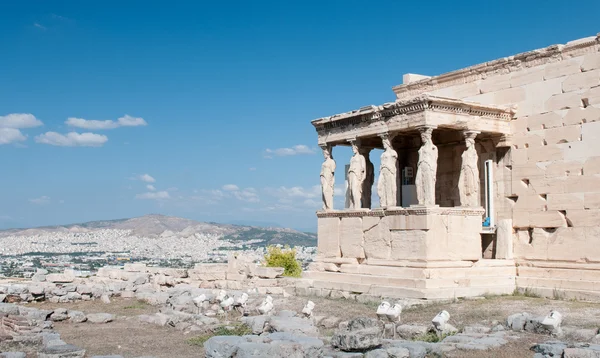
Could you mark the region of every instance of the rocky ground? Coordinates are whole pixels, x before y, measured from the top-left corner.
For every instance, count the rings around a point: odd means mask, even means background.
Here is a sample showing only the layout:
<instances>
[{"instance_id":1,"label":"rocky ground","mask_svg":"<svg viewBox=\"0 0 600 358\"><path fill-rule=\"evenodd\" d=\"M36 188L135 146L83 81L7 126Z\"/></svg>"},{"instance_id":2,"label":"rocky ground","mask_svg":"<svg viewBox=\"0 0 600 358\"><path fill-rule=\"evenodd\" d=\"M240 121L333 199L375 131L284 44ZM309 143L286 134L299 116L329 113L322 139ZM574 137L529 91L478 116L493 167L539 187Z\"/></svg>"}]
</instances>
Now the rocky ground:
<instances>
[{"instance_id":1,"label":"rocky ground","mask_svg":"<svg viewBox=\"0 0 600 358\"><path fill-rule=\"evenodd\" d=\"M49 317L55 331L59 333L61 340L86 350L86 356L103 355L120 355L124 357L226 357L226 347L240 350L238 357L253 353L274 355L273 346L281 347L280 342L294 342L302 347L302 354L296 356L367 357L535 357L549 357L598 357L598 352L590 350L597 339L600 314L599 304L573 301L561 301L519 296L507 296L422 305L415 305L415 301L406 301L395 334L383 331L384 327L376 318L377 303L364 303L342 299L273 296L274 308L270 315L259 315L254 308L260 305L264 295L251 295L248 302L249 317L243 317L236 311L205 318L203 323L190 324L187 318L194 314L173 311L172 300L165 305L153 306L141 300L113 297L108 304L98 300L63 303L37 302L23 305L53 313ZM546 315L552 309L563 314L562 333L556 337L533 326L528 328L526 320L519 329L514 316L510 327L508 317L523 312L530 312L531 318ZM451 314L448 323L462 333L451 333L440 343L424 343L422 340L435 341L437 336L427 333L433 319L442 309ZM78 311L95 319L93 313L106 313L113 319L105 323L75 322L68 315ZM379 349L365 349L358 354L333 350L332 345L347 349L375 342L380 344ZM315 303L312 320L298 317L308 299ZM362 333L348 332L348 322L364 316L367 323L360 321ZM254 334L244 338L232 337L209 337L219 334ZM565 348L578 342L593 344L584 348ZM369 335L370 324L374 324L377 338ZM538 345L550 341L562 341L564 346L557 343ZM0 343L0 350L10 349L5 343ZM64 308L68 311L64 321L61 316ZM379 333L390 338L381 340ZM243 320L249 327L239 326Z\"/></svg>"}]
</instances>

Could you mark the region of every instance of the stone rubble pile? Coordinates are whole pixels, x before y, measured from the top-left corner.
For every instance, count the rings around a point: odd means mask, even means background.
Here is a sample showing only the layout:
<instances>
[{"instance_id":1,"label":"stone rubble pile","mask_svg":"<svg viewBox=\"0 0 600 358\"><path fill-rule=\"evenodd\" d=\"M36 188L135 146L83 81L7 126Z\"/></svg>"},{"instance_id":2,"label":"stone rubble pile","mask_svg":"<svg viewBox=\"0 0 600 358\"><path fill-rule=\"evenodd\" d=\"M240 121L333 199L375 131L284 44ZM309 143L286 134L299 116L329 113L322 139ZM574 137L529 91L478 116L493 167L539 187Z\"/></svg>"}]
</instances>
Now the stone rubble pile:
<instances>
[{"instance_id":1,"label":"stone rubble pile","mask_svg":"<svg viewBox=\"0 0 600 358\"><path fill-rule=\"evenodd\" d=\"M113 320L115 316L104 313L99 313L86 315L82 312L59 308L52 310L45 310L22 306L10 303L0 303L0 344L2 351L0 358L24 358L30 354L37 354L37 358L74 358L85 357L86 351L82 348L67 343L60 339L60 334L53 330L53 322L68 320L75 323L89 322L94 323L105 323Z\"/></svg>"}]
</instances>

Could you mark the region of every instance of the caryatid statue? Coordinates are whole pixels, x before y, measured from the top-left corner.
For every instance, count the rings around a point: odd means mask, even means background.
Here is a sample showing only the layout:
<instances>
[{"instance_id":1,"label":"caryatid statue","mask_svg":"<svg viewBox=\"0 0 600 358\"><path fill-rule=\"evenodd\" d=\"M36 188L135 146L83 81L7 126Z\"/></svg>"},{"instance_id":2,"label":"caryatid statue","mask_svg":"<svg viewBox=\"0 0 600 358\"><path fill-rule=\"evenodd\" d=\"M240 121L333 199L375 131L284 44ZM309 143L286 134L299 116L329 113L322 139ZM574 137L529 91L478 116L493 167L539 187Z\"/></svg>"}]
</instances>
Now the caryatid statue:
<instances>
[{"instance_id":1,"label":"caryatid statue","mask_svg":"<svg viewBox=\"0 0 600 358\"><path fill-rule=\"evenodd\" d=\"M432 127L424 127L420 129L420 133L422 144L418 152L419 156L417 166L417 171L415 181L418 203L420 205L431 206L435 206L435 190L438 153L437 148L432 141Z\"/></svg>"},{"instance_id":2,"label":"caryatid statue","mask_svg":"<svg viewBox=\"0 0 600 358\"><path fill-rule=\"evenodd\" d=\"M354 154L351 159L348 174L349 207L351 209L361 209L361 202L363 183L366 178L366 162L364 156L359 151L356 141L351 141L352 149Z\"/></svg>"},{"instance_id":3,"label":"caryatid statue","mask_svg":"<svg viewBox=\"0 0 600 358\"><path fill-rule=\"evenodd\" d=\"M462 155L462 162L458 185L461 206L466 207L474 207L479 206L479 198L480 183L478 165L478 155L475 146L475 138L479 132L468 131L463 134L465 135L466 149Z\"/></svg>"},{"instance_id":4,"label":"caryatid statue","mask_svg":"<svg viewBox=\"0 0 600 358\"><path fill-rule=\"evenodd\" d=\"M380 172L377 187L381 207L385 207L396 206L397 198L397 183L398 161L398 153L392 148L391 139L388 134L381 134L384 150L381 156L380 165Z\"/></svg>"},{"instance_id":5,"label":"caryatid statue","mask_svg":"<svg viewBox=\"0 0 600 358\"><path fill-rule=\"evenodd\" d=\"M334 185L335 180L334 175L336 167L336 164L332 157L332 149L331 145L326 145L322 147L324 157L324 161L321 168L320 178L321 182L322 194L323 206L323 210L333 210Z\"/></svg>"},{"instance_id":6,"label":"caryatid statue","mask_svg":"<svg viewBox=\"0 0 600 358\"><path fill-rule=\"evenodd\" d=\"M369 157L370 152L372 148L361 148L360 153L364 156L366 165L365 180L363 181L361 199L361 208L371 208L372 187L374 183L374 166Z\"/></svg>"}]
</instances>

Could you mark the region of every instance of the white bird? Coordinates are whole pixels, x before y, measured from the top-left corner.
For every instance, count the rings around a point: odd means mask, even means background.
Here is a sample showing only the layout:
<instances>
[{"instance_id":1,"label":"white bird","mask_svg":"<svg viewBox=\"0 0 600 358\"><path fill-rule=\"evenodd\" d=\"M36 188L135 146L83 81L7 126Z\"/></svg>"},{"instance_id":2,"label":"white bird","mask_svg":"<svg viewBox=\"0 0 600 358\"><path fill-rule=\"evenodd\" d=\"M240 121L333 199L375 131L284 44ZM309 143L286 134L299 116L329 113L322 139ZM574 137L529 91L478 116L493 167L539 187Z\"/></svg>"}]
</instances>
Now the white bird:
<instances>
[{"instance_id":1,"label":"white bird","mask_svg":"<svg viewBox=\"0 0 600 358\"><path fill-rule=\"evenodd\" d=\"M263 315L271 312L273 308L273 300L271 296L266 296L266 297L261 304L257 309L259 313Z\"/></svg>"},{"instance_id":2,"label":"white bird","mask_svg":"<svg viewBox=\"0 0 600 358\"><path fill-rule=\"evenodd\" d=\"M216 298L217 303L218 302L221 302L226 298L227 294L225 290L220 290Z\"/></svg>"},{"instance_id":3,"label":"white bird","mask_svg":"<svg viewBox=\"0 0 600 358\"><path fill-rule=\"evenodd\" d=\"M227 298L221 301L220 306L226 311L232 310L231 309L234 303L234 298L232 297L227 297Z\"/></svg>"},{"instance_id":4,"label":"white bird","mask_svg":"<svg viewBox=\"0 0 600 358\"><path fill-rule=\"evenodd\" d=\"M402 307L400 303L398 302L397 302L387 310L386 314L387 318L390 322L397 322L400 320L400 316L402 311Z\"/></svg>"},{"instance_id":5,"label":"white bird","mask_svg":"<svg viewBox=\"0 0 600 358\"><path fill-rule=\"evenodd\" d=\"M389 302L385 301L383 301L378 307L376 313L379 319L383 320L384 319L387 317L387 312L391 306Z\"/></svg>"},{"instance_id":6,"label":"white bird","mask_svg":"<svg viewBox=\"0 0 600 358\"><path fill-rule=\"evenodd\" d=\"M302 311L302 312L306 317L310 317L312 316L312 312L315 307L315 303L309 300L304 307Z\"/></svg>"}]
</instances>

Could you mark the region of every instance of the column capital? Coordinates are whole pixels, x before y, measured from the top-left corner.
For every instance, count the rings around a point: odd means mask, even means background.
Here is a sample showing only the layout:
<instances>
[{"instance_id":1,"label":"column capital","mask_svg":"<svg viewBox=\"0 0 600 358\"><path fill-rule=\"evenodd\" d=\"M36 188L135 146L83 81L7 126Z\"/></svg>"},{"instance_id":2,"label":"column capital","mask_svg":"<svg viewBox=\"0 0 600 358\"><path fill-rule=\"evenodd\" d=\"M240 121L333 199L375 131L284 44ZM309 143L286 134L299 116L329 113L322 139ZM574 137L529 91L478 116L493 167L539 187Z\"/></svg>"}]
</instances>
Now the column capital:
<instances>
[{"instance_id":1,"label":"column capital","mask_svg":"<svg viewBox=\"0 0 600 358\"><path fill-rule=\"evenodd\" d=\"M481 133L480 131L468 130L464 130L462 131L464 138L470 138L474 139L477 135Z\"/></svg>"},{"instance_id":2,"label":"column capital","mask_svg":"<svg viewBox=\"0 0 600 358\"><path fill-rule=\"evenodd\" d=\"M416 127L417 130L421 133L428 132L432 132L433 130L438 128L438 126L436 125L432 125L429 124L425 125L421 125Z\"/></svg>"}]
</instances>

